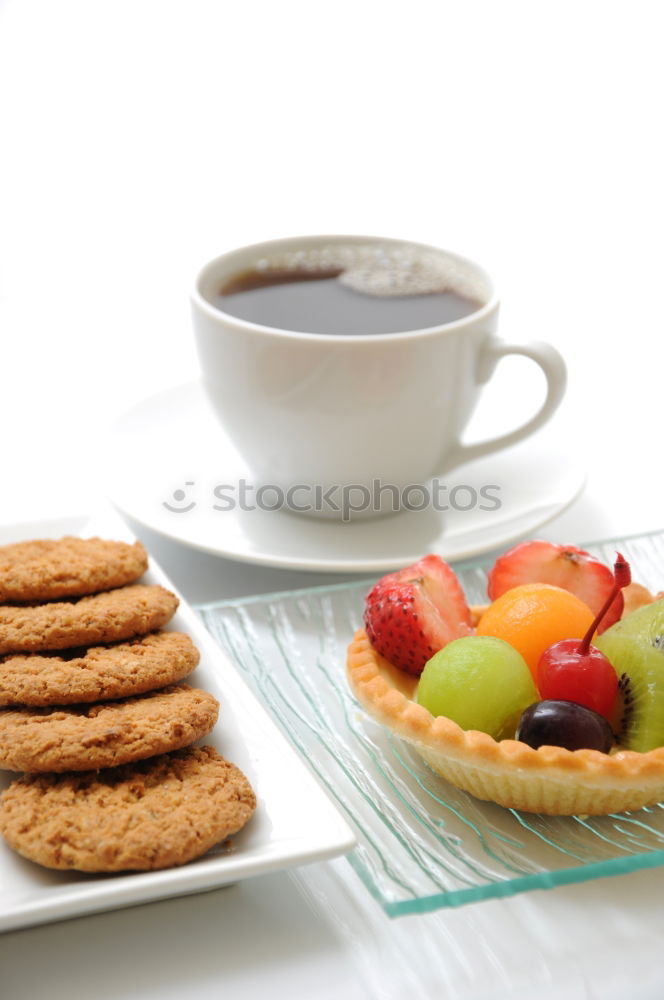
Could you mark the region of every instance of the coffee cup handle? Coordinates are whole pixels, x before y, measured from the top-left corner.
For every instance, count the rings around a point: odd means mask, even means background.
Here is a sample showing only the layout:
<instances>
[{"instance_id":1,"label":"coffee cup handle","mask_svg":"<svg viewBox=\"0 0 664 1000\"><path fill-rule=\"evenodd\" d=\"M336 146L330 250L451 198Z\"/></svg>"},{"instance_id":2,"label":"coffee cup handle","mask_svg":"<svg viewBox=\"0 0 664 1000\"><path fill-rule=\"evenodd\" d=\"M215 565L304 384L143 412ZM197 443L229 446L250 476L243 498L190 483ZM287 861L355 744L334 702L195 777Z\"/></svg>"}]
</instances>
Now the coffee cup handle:
<instances>
[{"instance_id":1,"label":"coffee cup handle","mask_svg":"<svg viewBox=\"0 0 664 1000\"><path fill-rule=\"evenodd\" d=\"M458 442L446 456L445 470L474 460L492 452L508 447L529 436L547 422L559 406L564 394L567 380L566 365L560 353L547 342L533 341L525 344L509 343L496 338L492 338L484 344L479 353L476 374L478 384L484 384L490 379L500 359L508 355L520 355L535 361L541 368L547 380L547 390L545 399L537 413L520 427L497 437L469 445Z\"/></svg>"}]
</instances>

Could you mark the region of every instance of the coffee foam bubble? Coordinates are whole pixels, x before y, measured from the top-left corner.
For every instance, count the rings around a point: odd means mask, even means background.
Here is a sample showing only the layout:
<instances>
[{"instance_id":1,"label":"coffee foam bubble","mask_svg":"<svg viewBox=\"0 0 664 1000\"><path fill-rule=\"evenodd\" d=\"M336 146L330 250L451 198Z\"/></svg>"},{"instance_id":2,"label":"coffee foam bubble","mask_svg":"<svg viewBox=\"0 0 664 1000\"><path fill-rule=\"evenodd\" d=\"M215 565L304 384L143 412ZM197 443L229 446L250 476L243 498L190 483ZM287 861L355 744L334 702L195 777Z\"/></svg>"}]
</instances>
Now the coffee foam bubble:
<instances>
[{"instance_id":1,"label":"coffee foam bubble","mask_svg":"<svg viewBox=\"0 0 664 1000\"><path fill-rule=\"evenodd\" d=\"M256 269L261 272L278 271L341 271L338 280L349 288L368 295L386 297L451 292L473 301L486 302L489 296L489 289L486 281L469 267L442 252L406 245L341 245L315 247L277 253L257 260Z\"/></svg>"}]
</instances>

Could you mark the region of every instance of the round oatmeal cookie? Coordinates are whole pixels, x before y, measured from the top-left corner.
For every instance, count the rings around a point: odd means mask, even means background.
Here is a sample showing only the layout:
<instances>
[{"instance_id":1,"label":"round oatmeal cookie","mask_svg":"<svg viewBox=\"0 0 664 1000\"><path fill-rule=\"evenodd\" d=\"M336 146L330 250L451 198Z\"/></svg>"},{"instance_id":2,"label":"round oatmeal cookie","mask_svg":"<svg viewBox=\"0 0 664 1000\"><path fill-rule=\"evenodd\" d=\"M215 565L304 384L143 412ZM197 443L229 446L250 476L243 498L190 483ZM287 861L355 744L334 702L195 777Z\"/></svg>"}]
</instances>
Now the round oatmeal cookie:
<instances>
[{"instance_id":1,"label":"round oatmeal cookie","mask_svg":"<svg viewBox=\"0 0 664 1000\"><path fill-rule=\"evenodd\" d=\"M19 602L56 599L63 597L87 595L123 586L135 581L146 571L148 563L147 554L142 544L138 541L133 544L103 539L97 537L84 539L66 535L58 540L42 539L12 544L0 547L0 602Z\"/></svg>"},{"instance_id":2,"label":"round oatmeal cookie","mask_svg":"<svg viewBox=\"0 0 664 1000\"><path fill-rule=\"evenodd\" d=\"M198 651L188 636L180 632L162 631L117 644L72 650L70 655L64 657L55 653L15 654L0 659L0 707L22 705L36 707L82 703L123 698L151 691L179 681L195 668L199 660Z\"/></svg>"},{"instance_id":3,"label":"round oatmeal cookie","mask_svg":"<svg viewBox=\"0 0 664 1000\"><path fill-rule=\"evenodd\" d=\"M183 864L203 854L214 845L239 831L252 816L257 802L246 776L234 765L223 758L211 747L192 747L127 766L89 773L57 775L27 775L12 783L0 800L0 831L10 846L27 858L49 868L90 872L111 872L160 869Z\"/></svg>"},{"instance_id":4,"label":"round oatmeal cookie","mask_svg":"<svg viewBox=\"0 0 664 1000\"><path fill-rule=\"evenodd\" d=\"M167 687L159 691L113 702L45 708L0 709L0 768L16 771L47 772L81 771L121 765L187 746L211 731L216 721L219 707L217 700L207 692L182 684Z\"/></svg>"},{"instance_id":5,"label":"round oatmeal cookie","mask_svg":"<svg viewBox=\"0 0 664 1000\"><path fill-rule=\"evenodd\" d=\"M123 640L154 631L167 623L176 611L179 601L171 592L158 585L136 584L70 601L22 606L0 605L0 655L15 652L31 652L69 648Z\"/></svg>"}]
</instances>

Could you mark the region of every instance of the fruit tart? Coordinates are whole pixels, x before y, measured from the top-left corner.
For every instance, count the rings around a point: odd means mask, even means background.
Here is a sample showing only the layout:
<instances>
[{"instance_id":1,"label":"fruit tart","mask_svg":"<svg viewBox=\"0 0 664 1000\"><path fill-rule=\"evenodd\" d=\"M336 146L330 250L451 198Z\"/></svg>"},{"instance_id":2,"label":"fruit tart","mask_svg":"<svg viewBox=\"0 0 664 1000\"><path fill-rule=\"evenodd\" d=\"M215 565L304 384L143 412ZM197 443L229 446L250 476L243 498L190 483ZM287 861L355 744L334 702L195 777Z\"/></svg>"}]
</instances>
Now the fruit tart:
<instances>
[{"instance_id":1,"label":"fruit tart","mask_svg":"<svg viewBox=\"0 0 664 1000\"><path fill-rule=\"evenodd\" d=\"M629 566L619 553L613 570L579 548L536 540L519 544L498 558L488 577L488 605L470 607L454 572L438 555L428 555L410 567L382 578L367 595L363 624L347 650L347 676L352 692L370 715L410 744L441 777L478 797L509 808L554 815L598 815L637 809L664 800L664 598L657 598L630 578Z\"/></svg>"}]
</instances>

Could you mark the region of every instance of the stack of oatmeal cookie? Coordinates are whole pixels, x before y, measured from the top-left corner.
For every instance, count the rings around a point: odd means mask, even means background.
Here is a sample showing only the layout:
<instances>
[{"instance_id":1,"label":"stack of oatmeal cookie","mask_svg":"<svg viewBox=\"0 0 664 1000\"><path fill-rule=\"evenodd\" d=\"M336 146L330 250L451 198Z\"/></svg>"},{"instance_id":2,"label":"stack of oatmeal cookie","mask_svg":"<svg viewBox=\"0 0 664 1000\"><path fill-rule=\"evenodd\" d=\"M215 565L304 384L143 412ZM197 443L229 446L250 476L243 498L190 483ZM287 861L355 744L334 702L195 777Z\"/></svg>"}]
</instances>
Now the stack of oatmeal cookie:
<instances>
[{"instance_id":1,"label":"stack of oatmeal cookie","mask_svg":"<svg viewBox=\"0 0 664 1000\"><path fill-rule=\"evenodd\" d=\"M6 790L0 800L0 831L10 845L26 857L48 867L95 872L156 869L185 863L240 829L254 812L255 796L245 776L211 747L191 746L215 726L219 705L211 694L180 682L198 664L199 654L188 635L163 629L177 610L178 598L161 586L136 583L147 568L147 554L141 544L67 537L8 545L0 549L0 769L27 772Z\"/></svg>"}]
</instances>

